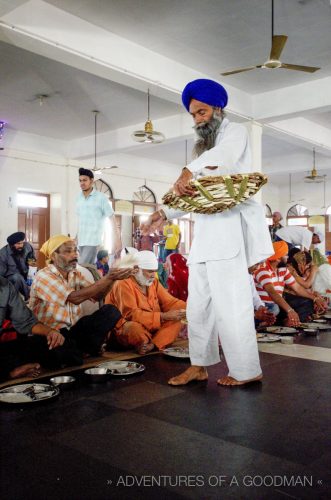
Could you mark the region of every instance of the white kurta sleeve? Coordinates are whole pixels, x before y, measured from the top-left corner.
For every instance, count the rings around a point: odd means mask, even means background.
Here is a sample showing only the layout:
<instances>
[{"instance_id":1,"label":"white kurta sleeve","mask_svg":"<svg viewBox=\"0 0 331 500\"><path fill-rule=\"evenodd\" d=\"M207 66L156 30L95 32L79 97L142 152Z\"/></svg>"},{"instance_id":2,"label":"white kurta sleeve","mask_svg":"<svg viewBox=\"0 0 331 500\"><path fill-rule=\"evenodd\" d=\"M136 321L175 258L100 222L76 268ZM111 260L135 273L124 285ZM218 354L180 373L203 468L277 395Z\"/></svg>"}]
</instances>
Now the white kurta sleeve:
<instances>
[{"instance_id":1,"label":"white kurta sleeve","mask_svg":"<svg viewBox=\"0 0 331 500\"><path fill-rule=\"evenodd\" d=\"M206 151L186 166L192 173L197 174L201 173L204 168L208 166L218 166L219 167L218 175L226 175L236 173L241 173L240 164L240 160L247 148L248 142L248 133L246 128L242 125L228 123L224 128L221 139L213 148L207 151ZM247 172L247 167L242 172ZM210 175L214 175L212 172Z\"/></svg>"},{"instance_id":2,"label":"white kurta sleeve","mask_svg":"<svg viewBox=\"0 0 331 500\"><path fill-rule=\"evenodd\" d=\"M181 210L177 210L172 208L168 208L168 207L163 205L162 208L168 220L172 220L173 219L182 217L187 214L188 213Z\"/></svg>"}]
</instances>

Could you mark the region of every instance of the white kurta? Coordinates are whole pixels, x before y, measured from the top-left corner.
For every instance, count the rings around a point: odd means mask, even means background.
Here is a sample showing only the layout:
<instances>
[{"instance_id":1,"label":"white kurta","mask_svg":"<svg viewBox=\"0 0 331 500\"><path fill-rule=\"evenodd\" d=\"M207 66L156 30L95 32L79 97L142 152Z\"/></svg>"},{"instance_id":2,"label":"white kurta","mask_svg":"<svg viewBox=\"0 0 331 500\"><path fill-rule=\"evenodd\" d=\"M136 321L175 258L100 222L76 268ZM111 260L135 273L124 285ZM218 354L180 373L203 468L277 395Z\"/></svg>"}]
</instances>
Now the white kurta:
<instances>
[{"instance_id":1,"label":"white kurta","mask_svg":"<svg viewBox=\"0 0 331 500\"><path fill-rule=\"evenodd\" d=\"M296 246L297 245L301 246L309 250L312 242L313 233L305 227L299 226L285 226L276 231L276 235L282 240L288 243Z\"/></svg>"},{"instance_id":2,"label":"white kurta","mask_svg":"<svg viewBox=\"0 0 331 500\"><path fill-rule=\"evenodd\" d=\"M194 237L188 260L189 268L189 291L187 311L191 364L199 366L208 366L219 362L218 336L220 339L230 375L238 380L245 380L258 376L261 372L255 335L253 302L247 267L265 259L274 253L263 210L259 204L251 199L232 209L221 213L211 215L195 214ZM224 118L214 147L189 164L187 168L194 174L209 175L221 175L252 172L251 157L247 131L244 126L230 123ZM167 218L173 218L184 213L164 208ZM215 170L206 169L205 166L218 166Z\"/></svg>"}]
</instances>

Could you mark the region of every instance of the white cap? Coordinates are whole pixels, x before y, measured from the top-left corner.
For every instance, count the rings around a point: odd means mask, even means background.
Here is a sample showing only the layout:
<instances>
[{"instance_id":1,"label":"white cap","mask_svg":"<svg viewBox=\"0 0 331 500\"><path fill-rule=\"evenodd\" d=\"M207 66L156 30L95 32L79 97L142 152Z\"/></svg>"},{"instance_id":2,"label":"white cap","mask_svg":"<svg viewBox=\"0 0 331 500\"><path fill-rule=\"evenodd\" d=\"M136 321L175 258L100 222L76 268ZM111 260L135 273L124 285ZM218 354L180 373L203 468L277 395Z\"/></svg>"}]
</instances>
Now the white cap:
<instances>
[{"instance_id":1,"label":"white cap","mask_svg":"<svg viewBox=\"0 0 331 500\"><path fill-rule=\"evenodd\" d=\"M324 239L324 235L322 231L318 230L314 230L313 234L318 236L321 243Z\"/></svg>"},{"instance_id":2,"label":"white cap","mask_svg":"<svg viewBox=\"0 0 331 500\"><path fill-rule=\"evenodd\" d=\"M157 259L155 255L152 251L144 250L139 252L137 252L139 253L135 256L137 260L139 268L146 270L157 270L158 268L158 263Z\"/></svg>"},{"instance_id":3,"label":"white cap","mask_svg":"<svg viewBox=\"0 0 331 500\"><path fill-rule=\"evenodd\" d=\"M127 246L128 247L124 247L121 251L120 257L122 258L129 254L134 254L138 253L138 251L137 249L133 247Z\"/></svg>"}]
</instances>

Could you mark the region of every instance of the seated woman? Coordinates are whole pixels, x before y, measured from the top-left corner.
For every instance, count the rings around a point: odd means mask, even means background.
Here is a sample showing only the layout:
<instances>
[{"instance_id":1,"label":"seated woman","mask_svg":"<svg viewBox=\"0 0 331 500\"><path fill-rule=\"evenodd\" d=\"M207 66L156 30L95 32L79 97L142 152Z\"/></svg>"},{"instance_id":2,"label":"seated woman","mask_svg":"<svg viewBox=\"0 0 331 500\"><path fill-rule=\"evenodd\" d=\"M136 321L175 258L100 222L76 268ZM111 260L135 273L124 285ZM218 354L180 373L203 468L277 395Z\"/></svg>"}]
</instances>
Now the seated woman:
<instances>
[{"instance_id":1,"label":"seated woman","mask_svg":"<svg viewBox=\"0 0 331 500\"><path fill-rule=\"evenodd\" d=\"M187 301L188 293L188 279L189 273L186 258L179 254L171 254L166 258L165 266L168 272L167 286L170 294L180 300Z\"/></svg>"},{"instance_id":2,"label":"seated woman","mask_svg":"<svg viewBox=\"0 0 331 500\"><path fill-rule=\"evenodd\" d=\"M295 279L297 283L314 294L315 299L310 299L305 297L299 296L292 287L286 287L283 296L286 301L299 315L301 322L305 322L311 320L314 312L319 310L318 302L316 304L316 298L322 299L317 292L313 292L312 287L316 276L318 272L318 267L312 264L312 257L310 253L306 251L301 251L297 248L292 248L289 253L288 257L287 268Z\"/></svg>"}]
</instances>

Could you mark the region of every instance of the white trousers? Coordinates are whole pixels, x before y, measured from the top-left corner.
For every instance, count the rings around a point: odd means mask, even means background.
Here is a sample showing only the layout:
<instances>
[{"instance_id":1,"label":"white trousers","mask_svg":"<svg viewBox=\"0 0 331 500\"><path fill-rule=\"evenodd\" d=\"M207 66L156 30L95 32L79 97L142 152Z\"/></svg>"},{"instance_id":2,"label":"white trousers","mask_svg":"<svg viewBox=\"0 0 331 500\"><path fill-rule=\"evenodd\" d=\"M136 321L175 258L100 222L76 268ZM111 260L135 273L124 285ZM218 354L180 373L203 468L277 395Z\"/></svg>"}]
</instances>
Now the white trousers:
<instances>
[{"instance_id":1,"label":"white trousers","mask_svg":"<svg viewBox=\"0 0 331 500\"><path fill-rule=\"evenodd\" d=\"M229 375L238 380L245 380L253 378L261 374L254 322L254 315L252 295L245 254L242 249L234 258L189 265L189 290L187 308L188 329L191 364L198 366L207 366L215 364L220 361L218 340L220 340L229 371Z\"/></svg>"}]
</instances>

